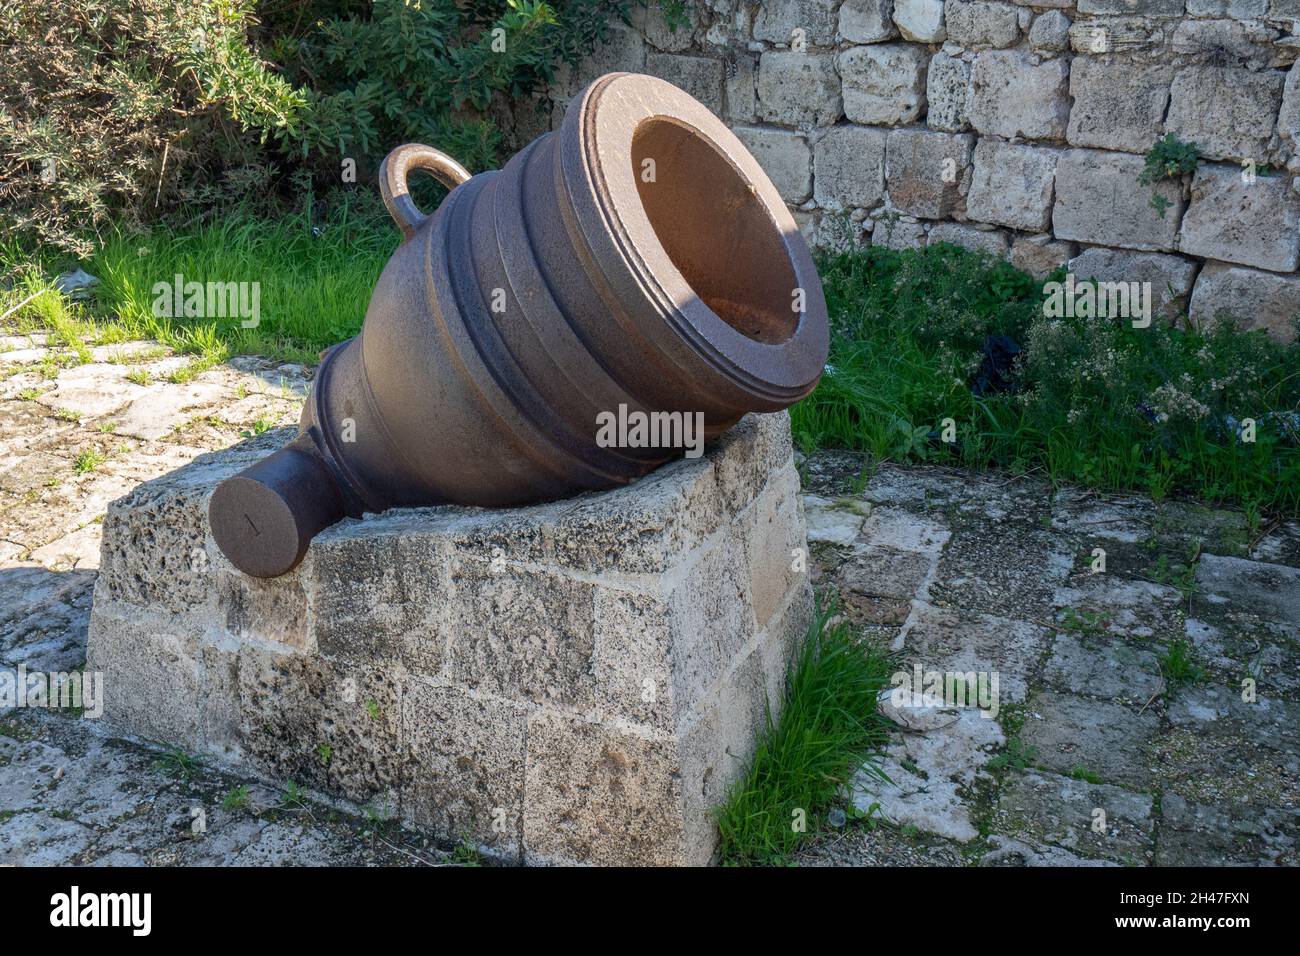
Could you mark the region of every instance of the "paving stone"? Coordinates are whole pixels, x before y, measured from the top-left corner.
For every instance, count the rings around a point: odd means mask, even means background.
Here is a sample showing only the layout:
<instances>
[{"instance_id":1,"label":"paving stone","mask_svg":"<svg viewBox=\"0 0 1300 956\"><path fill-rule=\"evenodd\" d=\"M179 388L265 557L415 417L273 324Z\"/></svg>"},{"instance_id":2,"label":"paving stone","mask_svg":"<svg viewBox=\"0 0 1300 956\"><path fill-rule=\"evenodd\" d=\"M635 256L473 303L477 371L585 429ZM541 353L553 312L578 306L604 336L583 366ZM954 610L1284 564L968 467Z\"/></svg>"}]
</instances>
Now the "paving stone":
<instances>
[{"instance_id":1,"label":"paving stone","mask_svg":"<svg viewBox=\"0 0 1300 956\"><path fill-rule=\"evenodd\" d=\"M1280 695L1294 696L1300 689L1300 625L1285 625L1261 620L1254 615L1218 614L1216 608L1198 608L1196 612L1204 617L1189 617L1184 628L1195 656L1215 677L1230 686L1239 686L1248 677L1256 682L1257 693L1267 696Z\"/></svg>"},{"instance_id":2,"label":"paving stone","mask_svg":"<svg viewBox=\"0 0 1300 956\"><path fill-rule=\"evenodd\" d=\"M1153 651L1133 647L1121 641L1109 638L1087 638L1067 631L1055 635L1043 672L1044 679L1059 689L1083 696L1118 700L1122 702L1144 704L1162 689L1158 659Z\"/></svg>"},{"instance_id":3,"label":"paving stone","mask_svg":"<svg viewBox=\"0 0 1300 956\"><path fill-rule=\"evenodd\" d=\"M1052 773L1026 771L1011 774L1001 791L993 825L1029 842L1054 845L1088 857L1099 857L1130 865L1147 864L1152 853L1154 829L1152 796L1105 784L1095 784Z\"/></svg>"},{"instance_id":4,"label":"paving stone","mask_svg":"<svg viewBox=\"0 0 1300 956\"><path fill-rule=\"evenodd\" d=\"M1261 808L1229 804L1207 804L1187 800L1176 794L1167 793L1162 796L1155 865L1170 867L1201 866L1208 864L1258 866L1272 865L1293 866L1300 865L1296 844L1300 841L1300 812L1293 808Z\"/></svg>"},{"instance_id":5,"label":"paving stone","mask_svg":"<svg viewBox=\"0 0 1300 956\"><path fill-rule=\"evenodd\" d=\"M1281 565L1274 565L1237 558L1207 554L1199 562L1196 575L1196 584L1209 601L1220 603L1230 601L1239 607L1247 608L1265 618L1282 623L1300 621L1300 569Z\"/></svg>"},{"instance_id":6,"label":"paving stone","mask_svg":"<svg viewBox=\"0 0 1300 956\"><path fill-rule=\"evenodd\" d=\"M1103 867L1120 865L1111 861L1085 858L1057 847L1025 843L1000 834L991 834L988 839L992 849L981 856L979 863L983 866L1028 866Z\"/></svg>"},{"instance_id":7,"label":"paving stone","mask_svg":"<svg viewBox=\"0 0 1300 956\"><path fill-rule=\"evenodd\" d=\"M986 719L975 709L961 709L948 724L929 732L905 734L887 750L881 768L892 782L884 783L869 775L859 774L852 784L853 801L859 810L867 811L872 804L878 804L881 815L887 820L966 843L979 836L972 818L972 808L962 799L962 793L979 779L987 777L975 755L988 753L1005 742L997 720Z\"/></svg>"},{"instance_id":8,"label":"paving stone","mask_svg":"<svg viewBox=\"0 0 1300 956\"><path fill-rule=\"evenodd\" d=\"M1049 620L1056 587L1063 584L1073 562L1073 555L1064 542L1015 524L993 522L958 526L942 557L931 593L935 601L948 605L995 614L1013 613L1018 616Z\"/></svg>"},{"instance_id":9,"label":"paving stone","mask_svg":"<svg viewBox=\"0 0 1300 956\"><path fill-rule=\"evenodd\" d=\"M900 667L906 671L919 664L924 672L936 671L964 674L997 674L997 694L1000 706L1024 700L1031 680L1048 639L1048 629L1032 623L964 610L947 610L918 603L903 634L903 644Z\"/></svg>"},{"instance_id":10,"label":"paving stone","mask_svg":"<svg viewBox=\"0 0 1300 956\"><path fill-rule=\"evenodd\" d=\"M1088 620L1090 616L1099 619L1096 627L1111 635L1130 638L1174 639L1181 635L1183 628L1182 609L1184 601L1183 593L1174 587L1143 580L1130 579L1107 573L1073 578L1070 584L1056 589L1053 601L1058 610L1056 618L1067 626L1088 626L1077 624L1071 625L1071 618Z\"/></svg>"},{"instance_id":11,"label":"paving stone","mask_svg":"<svg viewBox=\"0 0 1300 956\"><path fill-rule=\"evenodd\" d=\"M1159 718L1149 710L1139 715L1136 709L1113 703L1089 700L1078 696L1046 691L1034 695L1028 706L1030 713L1019 735L1027 748L1032 748L1034 763L1069 776L1078 767L1097 775L1103 782L1135 789L1150 787L1151 771L1148 765L1147 748L1159 729Z\"/></svg>"},{"instance_id":12,"label":"paving stone","mask_svg":"<svg viewBox=\"0 0 1300 956\"><path fill-rule=\"evenodd\" d=\"M846 546L852 545L857 539L869 512L869 506L858 505L847 499L834 500L817 495L805 494L802 498L807 529L807 537L810 544L823 543Z\"/></svg>"}]
</instances>

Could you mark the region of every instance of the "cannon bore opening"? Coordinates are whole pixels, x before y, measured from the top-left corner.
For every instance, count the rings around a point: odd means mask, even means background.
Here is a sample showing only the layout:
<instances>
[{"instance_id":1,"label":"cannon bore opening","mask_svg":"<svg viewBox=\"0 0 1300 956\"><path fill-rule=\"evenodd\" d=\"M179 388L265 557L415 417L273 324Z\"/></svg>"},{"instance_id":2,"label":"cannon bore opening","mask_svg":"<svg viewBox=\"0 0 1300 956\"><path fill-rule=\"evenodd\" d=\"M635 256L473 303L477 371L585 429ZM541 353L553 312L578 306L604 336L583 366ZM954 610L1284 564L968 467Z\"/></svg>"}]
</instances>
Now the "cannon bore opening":
<instances>
[{"instance_id":1,"label":"cannon bore opening","mask_svg":"<svg viewBox=\"0 0 1300 956\"><path fill-rule=\"evenodd\" d=\"M668 117L653 117L640 122L632 137L633 172L644 211L667 256L692 290L716 315L741 334L762 344L777 345L789 340L798 327L795 274L776 222L750 184L703 134Z\"/></svg>"}]
</instances>

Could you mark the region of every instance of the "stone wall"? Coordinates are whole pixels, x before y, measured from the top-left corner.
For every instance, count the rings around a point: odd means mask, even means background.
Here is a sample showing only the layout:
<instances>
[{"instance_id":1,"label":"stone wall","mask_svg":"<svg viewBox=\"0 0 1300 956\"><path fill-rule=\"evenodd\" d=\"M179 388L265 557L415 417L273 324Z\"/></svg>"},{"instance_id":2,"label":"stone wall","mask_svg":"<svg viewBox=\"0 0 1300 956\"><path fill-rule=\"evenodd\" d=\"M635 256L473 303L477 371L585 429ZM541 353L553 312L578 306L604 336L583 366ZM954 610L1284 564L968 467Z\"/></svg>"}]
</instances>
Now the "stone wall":
<instances>
[{"instance_id":1,"label":"stone wall","mask_svg":"<svg viewBox=\"0 0 1300 956\"><path fill-rule=\"evenodd\" d=\"M1149 282L1168 314L1188 308L1194 321L1208 320L1226 307L1247 324L1290 336L1289 320L1300 310L1300 196L1291 178L1300 171L1300 74L1291 67L1300 46L1298 0L747 0L687 0L692 27L671 31L656 0L651 0L577 71L564 71L546 96L517 113L517 134L522 141L559 122L568 99L591 78L618 68L658 75L686 89L722 116L763 164L809 238L822 247L865 242L907 248L943 240L995 253L1040 276L1066 260L1079 278ZM1168 131L1199 146L1203 158L1194 178L1157 188L1169 204L1163 215L1151 205L1152 188L1137 183L1145 152ZM1241 173L1248 160L1261 171L1250 183Z\"/></svg>"}]
</instances>

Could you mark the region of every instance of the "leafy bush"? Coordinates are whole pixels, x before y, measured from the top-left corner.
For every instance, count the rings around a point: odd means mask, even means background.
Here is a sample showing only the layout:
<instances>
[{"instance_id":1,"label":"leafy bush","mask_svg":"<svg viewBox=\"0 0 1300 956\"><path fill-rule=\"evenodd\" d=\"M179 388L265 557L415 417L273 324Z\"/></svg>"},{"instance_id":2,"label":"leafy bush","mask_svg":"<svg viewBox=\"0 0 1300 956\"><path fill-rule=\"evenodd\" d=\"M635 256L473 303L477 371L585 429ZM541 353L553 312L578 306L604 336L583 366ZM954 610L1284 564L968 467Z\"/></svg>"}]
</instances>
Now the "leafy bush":
<instances>
[{"instance_id":1,"label":"leafy bush","mask_svg":"<svg viewBox=\"0 0 1300 956\"><path fill-rule=\"evenodd\" d=\"M295 195L310 185L310 162L329 169L336 185L342 157L353 158L363 175L392 146L415 139L441 146L474 170L496 164L500 133L489 114L495 98L517 101L550 77L560 62L576 63L607 30L610 19L626 12L627 0L264 0L259 24L253 0L14 0L0 9L0 227L83 256L109 220L130 228L176 206L210 206L234 199L267 196L290 174L285 193Z\"/></svg>"}]
</instances>

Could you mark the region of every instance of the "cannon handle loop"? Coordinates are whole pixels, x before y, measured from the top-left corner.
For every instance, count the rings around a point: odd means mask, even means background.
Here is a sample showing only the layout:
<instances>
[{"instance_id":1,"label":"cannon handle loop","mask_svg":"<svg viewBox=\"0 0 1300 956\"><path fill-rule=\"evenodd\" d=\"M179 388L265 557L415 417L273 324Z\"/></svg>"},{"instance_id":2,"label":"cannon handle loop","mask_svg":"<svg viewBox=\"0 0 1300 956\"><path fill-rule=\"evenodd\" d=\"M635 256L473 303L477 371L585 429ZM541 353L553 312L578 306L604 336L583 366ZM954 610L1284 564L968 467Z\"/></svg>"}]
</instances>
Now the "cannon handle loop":
<instances>
[{"instance_id":1,"label":"cannon handle loop","mask_svg":"<svg viewBox=\"0 0 1300 956\"><path fill-rule=\"evenodd\" d=\"M393 149L382 162L379 171L379 181L382 198L387 209L401 230L405 239L410 239L427 216L419 210L409 194L408 180L411 170L422 169L431 172L435 178L450 190L470 179L472 173L445 153L423 144L406 144Z\"/></svg>"}]
</instances>

